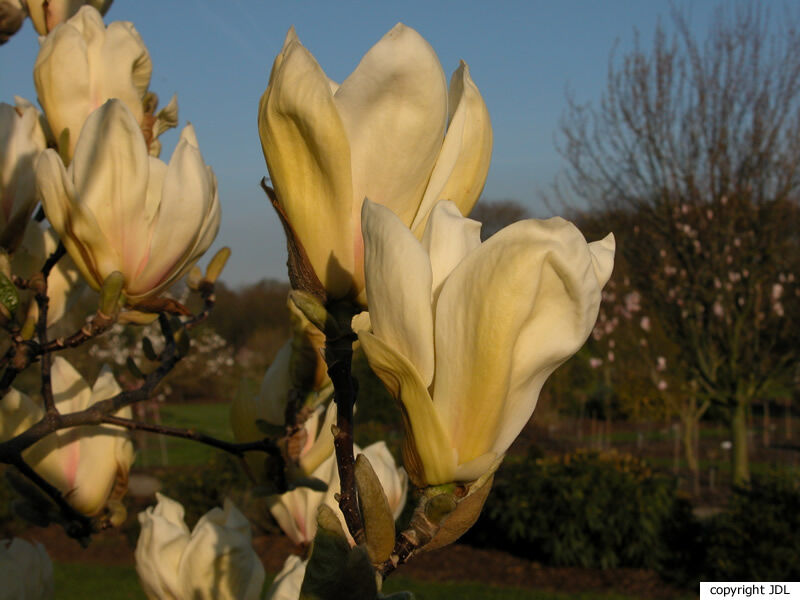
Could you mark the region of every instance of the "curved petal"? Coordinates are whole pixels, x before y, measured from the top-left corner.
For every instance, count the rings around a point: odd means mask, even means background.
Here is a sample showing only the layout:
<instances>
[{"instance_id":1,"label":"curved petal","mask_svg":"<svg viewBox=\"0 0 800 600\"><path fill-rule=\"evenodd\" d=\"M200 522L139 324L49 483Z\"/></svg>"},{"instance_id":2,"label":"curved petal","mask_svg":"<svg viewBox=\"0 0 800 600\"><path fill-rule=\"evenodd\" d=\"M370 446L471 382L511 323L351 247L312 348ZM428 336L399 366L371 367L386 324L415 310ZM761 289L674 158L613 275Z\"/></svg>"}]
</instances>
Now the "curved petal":
<instances>
[{"instance_id":1,"label":"curved petal","mask_svg":"<svg viewBox=\"0 0 800 600\"><path fill-rule=\"evenodd\" d=\"M84 278L94 289L98 289L102 283L94 257L82 240L86 238L93 247L108 243L91 215L85 218L79 205L74 204L75 192L74 187L62 162L54 150L48 149L41 154L36 166L36 177L37 189L44 209L48 219ZM77 237L74 233L77 228L82 235ZM113 266L113 259L108 266Z\"/></svg>"},{"instance_id":2,"label":"curved petal","mask_svg":"<svg viewBox=\"0 0 800 600\"><path fill-rule=\"evenodd\" d=\"M469 252L481 245L480 234L481 224L476 221L463 217L458 208L454 203L447 201L440 201L432 211L422 238L422 244L429 256L433 275L432 291L434 301L437 299L442 285L451 272Z\"/></svg>"},{"instance_id":3,"label":"curved petal","mask_svg":"<svg viewBox=\"0 0 800 600\"><path fill-rule=\"evenodd\" d=\"M86 42L81 30L70 24L66 24L44 38L35 62L33 75L38 98L56 141L60 140L64 129L69 129L70 142L67 151L68 155L72 156L83 122L91 110L91 74ZM97 35L97 23L91 29Z\"/></svg>"},{"instance_id":4,"label":"curved petal","mask_svg":"<svg viewBox=\"0 0 800 600\"><path fill-rule=\"evenodd\" d=\"M129 110L119 100L110 100L89 116L78 140L71 168L77 199L84 213L91 213L107 240L99 247L88 247L95 257L113 252L118 261L112 270L119 270L125 277L127 286L135 280L142 261L146 258L150 237L150 225L145 218L150 159L138 124ZM97 260L98 274L101 280L110 274Z\"/></svg>"},{"instance_id":5,"label":"curved petal","mask_svg":"<svg viewBox=\"0 0 800 600\"><path fill-rule=\"evenodd\" d=\"M404 464L411 480L419 487L450 482L454 480L456 465L456 456L450 436L414 366L404 357L387 345L381 339L366 331L360 331L358 335L371 368L382 381L391 395L400 401L405 425L406 438L403 449Z\"/></svg>"},{"instance_id":6,"label":"curved petal","mask_svg":"<svg viewBox=\"0 0 800 600\"><path fill-rule=\"evenodd\" d=\"M263 567L251 544L250 524L244 516L227 498L223 509L214 508L200 518L182 555L178 570L181 598L191 598L195 600L256 600L259 596L265 575Z\"/></svg>"},{"instance_id":7,"label":"curved petal","mask_svg":"<svg viewBox=\"0 0 800 600\"><path fill-rule=\"evenodd\" d=\"M544 382L554 370L581 348L595 324L601 299L601 293L613 266L614 246L613 236L589 245L581 233L573 224L559 218L543 221L533 221L526 234L548 244L551 248L540 271L539 291L534 300L533 309L514 346L509 397L505 403L509 416L504 422L493 449L499 453L505 452L529 418Z\"/></svg>"},{"instance_id":8,"label":"curved petal","mask_svg":"<svg viewBox=\"0 0 800 600\"><path fill-rule=\"evenodd\" d=\"M164 287L165 283L171 283L190 258L207 219L215 204L216 183L210 174L199 150L193 142L194 136L193 132L179 141L165 173L158 212L153 222L152 238L148 240L149 250L138 268L129 288L131 296L144 296Z\"/></svg>"},{"instance_id":9,"label":"curved petal","mask_svg":"<svg viewBox=\"0 0 800 600\"><path fill-rule=\"evenodd\" d=\"M583 344L595 320L600 296L600 288L595 277L586 241L575 227L561 218L545 221L527 220L508 226L465 258L444 285L437 306L436 323L437 373L435 381L435 404L450 425L460 464L490 452L502 454L530 417L542 385L551 372Z\"/></svg>"},{"instance_id":10,"label":"curved petal","mask_svg":"<svg viewBox=\"0 0 800 600\"><path fill-rule=\"evenodd\" d=\"M449 124L442 148L426 190L422 203L411 227L417 237L421 237L428 215L438 200L449 200L455 203L463 215L468 215L477 201L483 188L489 169L493 140L493 135L488 110L480 93L471 78L467 64L463 60L451 79L449 94Z\"/></svg>"},{"instance_id":11,"label":"curved petal","mask_svg":"<svg viewBox=\"0 0 800 600\"><path fill-rule=\"evenodd\" d=\"M155 493L159 503L154 507L149 507L138 515L141 530L135 551L136 569L148 597L152 599L179 598L180 590L178 576L178 569L181 557L190 539L190 532L185 523L183 506L160 493Z\"/></svg>"},{"instance_id":12,"label":"curved petal","mask_svg":"<svg viewBox=\"0 0 800 600\"><path fill-rule=\"evenodd\" d=\"M258 121L263 152L278 200L301 243L319 279L333 297L344 297L352 287L353 241L352 186L350 168L350 150L344 128L336 108L327 78L313 57L298 41L291 29L283 49L275 61L268 86L260 101Z\"/></svg>"},{"instance_id":13,"label":"curved petal","mask_svg":"<svg viewBox=\"0 0 800 600\"><path fill-rule=\"evenodd\" d=\"M362 221L365 249L364 253L367 297L374 334L413 364L426 388L432 382L434 369L433 318L431 303L431 264L427 254L405 225L386 207L368 201L364 201Z\"/></svg>"},{"instance_id":14,"label":"curved petal","mask_svg":"<svg viewBox=\"0 0 800 600\"><path fill-rule=\"evenodd\" d=\"M397 23L363 58L356 69L339 87L334 98L350 144L352 167L354 218L358 219L361 200L366 197L390 208L408 226L415 215L442 144L447 116L447 93L445 76L434 50L415 30Z\"/></svg>"}]
</instances>

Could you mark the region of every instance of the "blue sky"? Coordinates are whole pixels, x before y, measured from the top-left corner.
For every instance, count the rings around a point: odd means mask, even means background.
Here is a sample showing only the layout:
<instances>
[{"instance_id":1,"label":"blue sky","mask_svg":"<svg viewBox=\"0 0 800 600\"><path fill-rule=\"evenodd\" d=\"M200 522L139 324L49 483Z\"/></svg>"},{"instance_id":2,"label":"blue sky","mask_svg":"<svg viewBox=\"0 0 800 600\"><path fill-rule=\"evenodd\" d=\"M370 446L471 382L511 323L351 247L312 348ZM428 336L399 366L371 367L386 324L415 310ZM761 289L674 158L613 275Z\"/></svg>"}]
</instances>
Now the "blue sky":
<instances>
[{"instance_id":1,"label":"blue sky","mask_svg":"<svg viewBox=\"0 0 800 600\"><path fill-rule=\"evenodd\" d=\"M526 204L537 217L551 216L538 199L540 190L547 189L563 164L553 144L568 88L578 100L597 102L604 88L610 52L617 42L619 53L632 46L635 29L648 41L659 19L669 25L670 2L665 0L453 1L298 1L268 2L261 0L116 0L104 20L132 20L144 40L155 64L151 86L165 104L174 92L178 95L181 123L194 123L204 157L217 173L224 221L215 246L230 245L234 253L222 278L233 286L269 277L285 280L285 246L280 225L258 185L266 170L256 127L257 103L267 84L269 69L290 24L330 77L340 82L354 69L363 54L399 20L417 30L434 47L448 76L465 59L490 111L494 132L493 158L483 197L490 200L511 198ZM35 100L31 71L39 48L34 29L28 24L0 50L0 101L12 103L14 94ZM715 4L710 0L697 0L672 3L689 11L693 30L704 32ZM178 134L165 134L162 159L168 160Z\"/></svg>"}]
</instances>

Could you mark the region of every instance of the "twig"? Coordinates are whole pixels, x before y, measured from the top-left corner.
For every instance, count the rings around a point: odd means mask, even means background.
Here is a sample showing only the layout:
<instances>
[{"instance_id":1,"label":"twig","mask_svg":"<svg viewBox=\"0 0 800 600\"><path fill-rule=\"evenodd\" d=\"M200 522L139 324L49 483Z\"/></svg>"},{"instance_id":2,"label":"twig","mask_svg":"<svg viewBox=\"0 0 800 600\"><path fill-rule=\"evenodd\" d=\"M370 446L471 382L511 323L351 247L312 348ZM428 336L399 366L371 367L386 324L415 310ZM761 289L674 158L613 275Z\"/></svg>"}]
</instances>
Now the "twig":
<instances>
[{"instance_id":1,"label":"twig","mask_svg":"<svg viewBox=\"0 0 800 600\"><path fill-rule=\"evenodd\" d=\"M355 462L353 446L353 408L356 392L355 384L351 374L352 354L352 343L356 338L348 322L338 324L344 328L344 333L332 334L326 330L325 360L328 365L328 374L334 386L334 400L337 405L337 422L334 432L334 444L341 487L338 502L351 535L357 544L365 543L363 523L358 505L355 481Z\"/></svg>"},{"instance_id":2,"label":"twig","mask_svg":"<svg viewBox=\"0 0 800 600\"><path fill-rule=\"evenodd\" d=\"M237 456L242 457L247 451L261 451L280 457L280 450L273 440L265 439L251 442L239 443L230 442L216 438L195 430L145 423L113 415L104 415L100 422L120 426L132 430L146 431L172 437L187 439L216 448Z\"/></svg>"}]
</instances>

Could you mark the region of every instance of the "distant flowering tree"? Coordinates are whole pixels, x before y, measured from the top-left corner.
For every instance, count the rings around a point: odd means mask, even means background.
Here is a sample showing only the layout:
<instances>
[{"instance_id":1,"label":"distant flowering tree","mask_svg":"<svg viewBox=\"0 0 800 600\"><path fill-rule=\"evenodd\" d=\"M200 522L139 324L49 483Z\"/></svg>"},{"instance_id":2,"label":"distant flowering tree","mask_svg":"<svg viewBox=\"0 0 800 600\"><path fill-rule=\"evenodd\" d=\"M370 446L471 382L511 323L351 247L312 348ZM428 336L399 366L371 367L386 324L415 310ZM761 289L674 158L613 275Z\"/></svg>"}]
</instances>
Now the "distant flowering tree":
<instances>
[{"instance_id":1,"label":"distant flowering tree","mask_svg":"<svg viewBox=\"0 0 800 600\"><path fill-rule=\"evenodd\" d=\"M631 266L631 282L642 295L643 307L678 347L699 396L719 405L731 426L734 482L749 480L746 419L749 403L794 375L798 352L797 335L798 271L800 208L800 30L791 14L772 27L765 9L757 5L727 13L720 8L704 41L693 38L687 20L677 12L672 15L676 34L671 40L659 25L650 51L637 41L633 51L619 58L611 56L607 88L598 108L579 105L572 100L561 124L560 150L569 163L564 178L555 188L562 197L580 198L606 210L603 225L621 233L625 259Z\"/></svg>"}]
</instances>

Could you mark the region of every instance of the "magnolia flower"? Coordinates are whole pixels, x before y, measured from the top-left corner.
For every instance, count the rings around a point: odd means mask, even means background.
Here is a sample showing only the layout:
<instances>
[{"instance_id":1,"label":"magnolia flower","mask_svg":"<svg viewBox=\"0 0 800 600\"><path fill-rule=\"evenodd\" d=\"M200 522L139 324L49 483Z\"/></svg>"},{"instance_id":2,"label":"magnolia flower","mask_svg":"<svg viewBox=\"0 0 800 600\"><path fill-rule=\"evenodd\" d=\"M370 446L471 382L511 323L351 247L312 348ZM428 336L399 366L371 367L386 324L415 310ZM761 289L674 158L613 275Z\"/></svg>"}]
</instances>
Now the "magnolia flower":
<instances>
[{"instance_id":1,"label":"magnolia flower","mask_svg":"<svg viewBox=\"0 0 800 600\"><path fill-rule=\"evenodd\" d=\"M188 271L211 244L219 228L220 212L216 178L201 156L194 130L190 124L185 127L168 165L148 155L142 135L132 114L120 100L110 100L88 118L79 139L72 164L67 169L55 151L47 150L42 153L36 168L37 185L47 217L89 285L98 291L108 275L118 270L125 278L125 293L128 299L135 302L162 292Z\"/></svg>"},{"instance_id":2,"label":"magnolia flower","mask_svg":"<svg viewBox=\"0 0 800 600\"><path fill-rule=\"evenodd\" d=\"M276 576L267 594L267 600L299 600L301 589L305 574L308 562L295 555L290 555L286 560L282 569Z\"/></svg>"},{"instance_id":3,"label":"magnolia flower","mask_svg":"<svg viewBox=\"0 0 800 600\"><path fill-rule=\"evenodd\" d=\"M27 10L37 32L41 35L46 35L58 25L71 17L84 5L92 6L103 15L108 11L113 0L26 0Z\"/></svg>"},{"instance_id":4,"label":"magnolia flower","mask_svg":"<svg viewBox=\"0 0 800 600\"><path fill-rule=\"evenodd\" d=\"M51 600L54 596L53 568L52 563L43 546L39 543L31 542L18 538L11 540L0 540L0 579L3 583L0 592L0 598L10 600Z\"/></svg>"},{"instance_id":5,"label":"magnolia flower","mask_svg":"<svg viewBox=\"0 0 800 600\"><path fill-rule=\"evenodd\" d=\"M77 510L87 515L95 515L103 509L109 499L124 492L127 476L134 457L133 446L124 429L109 425L96 426L82 426L57 431L47 436L23 452L23 457L36 472L61 491L68 502ZM56 357L53 361L51 372L52 388L57 409L63 414L84 410L93 404L117 395L121 390L108 367L104 366L93 387L89 387L77 371L64 358ZM12 388L0 402L0 442L12 438L40 420L45 415L41 403ZM127 406L116 414L131 418L131 409Z\"/></svg>"},{"instance_id":6,"label":"magnolia flower","mask_svg":"<svg viewBox=\"0 0 800 600\"><path fill-rule=\"evenodd\" d=\"M331 507L339 518L346 532L347 528L335 497L340 491L340 482L335 455L331 454L311 475L321 480L329 486L326 492L318 492L304 486L278 496L270 497L270 511L285 534L297 544L308 544L313 540L317 527L317 512L320 505L324 503ZM385 443L381 441L373 444L362 450L358 446L354 446L354 455L365 454L373 468L383 488L395 519L401 514L405 503L407 488L407 476L403 468L398 468Z\"/></svg>"},{"instance_id":7,"label":"magnolia flower","mask_svg":"<svg viewBox=\"0 0 800 600\"><path fill-rule=\"evenodd\" d=\"M613 268L614 236L589 244L572 224L560 218L521 221L510 225L481 244L478 223L462 217L454 204L445 201L435 206L421 243L389 209L366 201L362 214L365 249L366 284L373 332L359 331L359 338L371 367L402 405L406 432L404 461L412 481L419 486L475 480L494 467L531 416L546 378L584 344L597 318L602 289Z\"/></svg>"},{"instance_id":8,"label":"magnolia flower","mask_svg":"<svg viewBox=\"0 0 800 600\"><path fill-rule=\"evenodd\" d=\"M16 245L21 239L36 203L34 166L39 155L46 147L46 138L40 123L40 113L34 106L19 98L16 107L5 103L0 103L0 244L11 250L15 249Z\"/></svg>"},{"instance_id":9,"label":"magnolia flower","mask_svg":"<svg viewBox=\"0 0 800 600\"><path fill-rule=\"evenodd\" d=\"M157 492L158 505L138 514L141 530L135 551L136 569L147 597L153 600L253 600L259 599L265 576L264 569L251 544L250 523L228 498L223 509L214 508L200 518L191 533L184 520L184 507L179 503Z\"/></svg>"},{"instance_id":10,"label":"magnolia flower","mask_svg":"<svg viewBox=\"0 0 800 600\"><path fill-rule=\"evenodd\" d=\"M139 34L130 22L113 22L106 28L99 12L91 6L84 6L43 40L34 68L34 81L38 97L57 142L62 146L64 133L68 130L68 143L61 149L64 156L72 157L82 128L88 116L110 98L116 98L127 106L139 126L143 123L144 116L143 101L147 93L152 70L152 63L148 52ZM54 1L49 3L59 15L69 14L78 2ZM41 2L31 2L31 16L36 24Z\"/></svg>"},{"instance_id":11,"label":"magnolia flower","mask_svg":"<svg viewBox=\"0 0 800 600\"><path fill-rule=\"evenodd\" d=\"M361 205L365 197L388 207L420 236L433 205L442 198L453 201L464 214L468 213L479 197L488 171L493 135L486 106L463 61L452 77L448 94L446 79L434 50L416 31L398 23L363 58L357 68L340 86L331 82L291 28L275 62L259 108L259 126L262 148L288 234L304 248L308 261L330 298L363 298L363 247L360 222Z\"/></svg>"}]
</instances>

